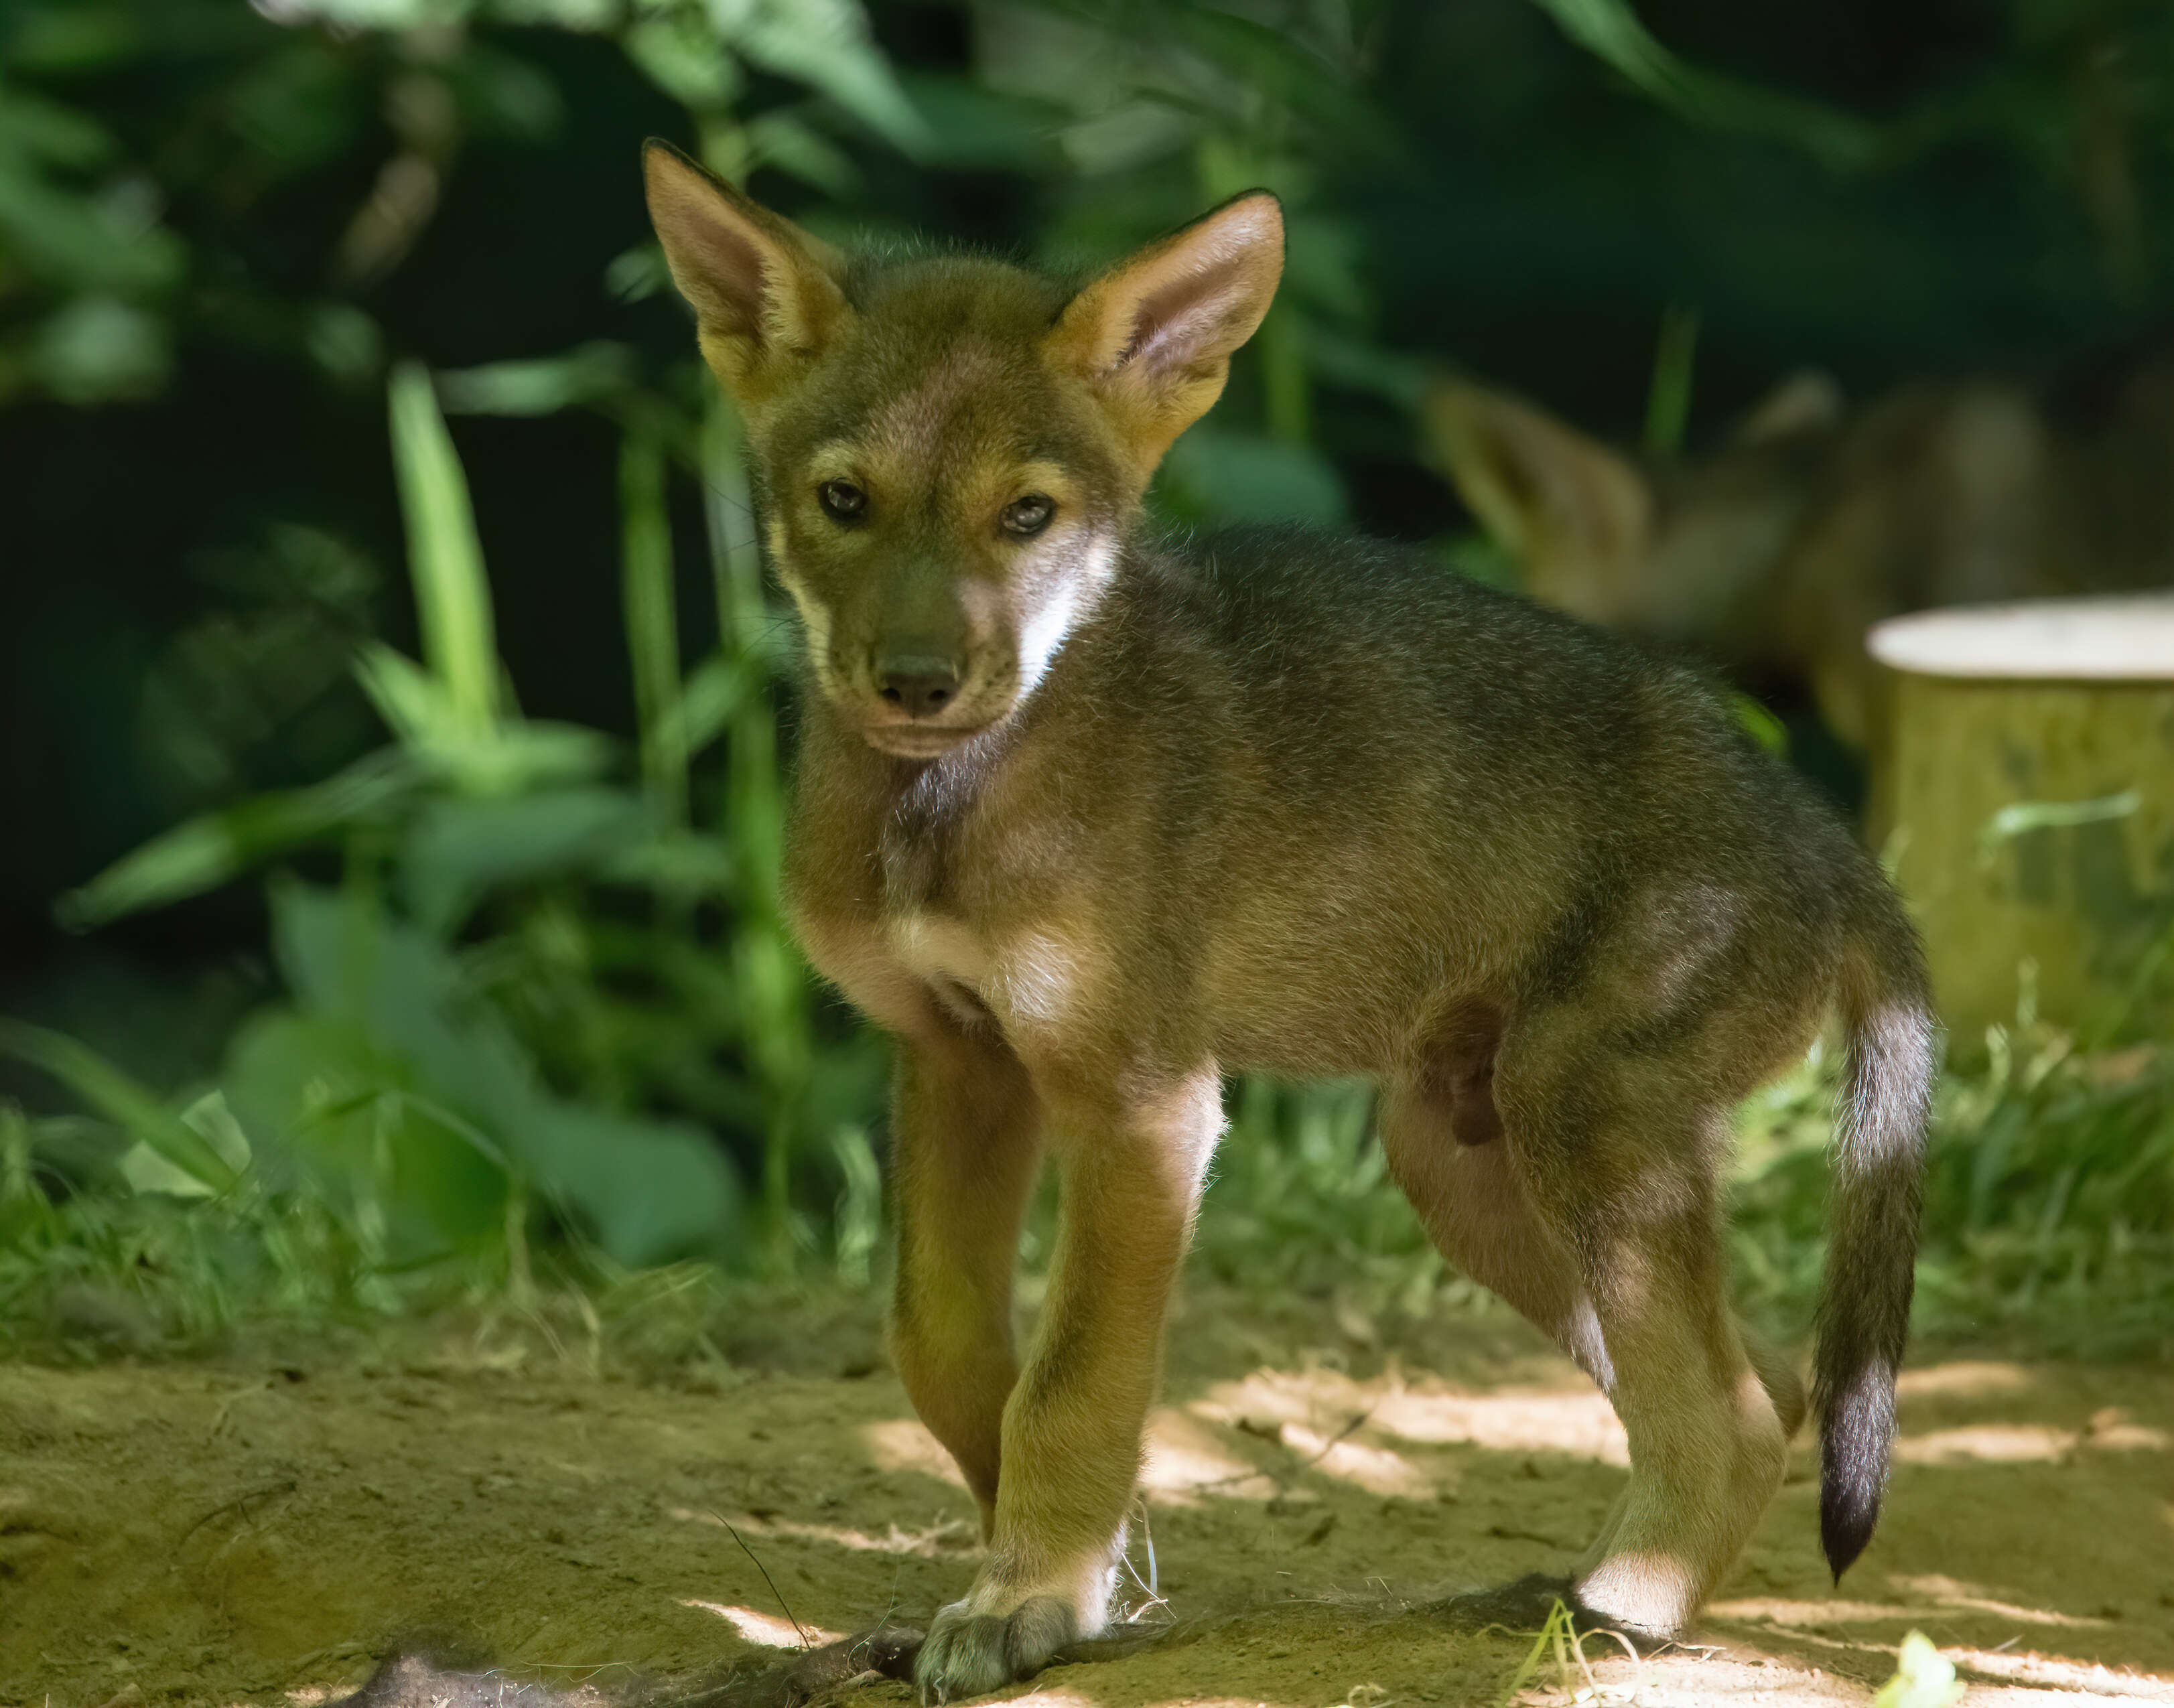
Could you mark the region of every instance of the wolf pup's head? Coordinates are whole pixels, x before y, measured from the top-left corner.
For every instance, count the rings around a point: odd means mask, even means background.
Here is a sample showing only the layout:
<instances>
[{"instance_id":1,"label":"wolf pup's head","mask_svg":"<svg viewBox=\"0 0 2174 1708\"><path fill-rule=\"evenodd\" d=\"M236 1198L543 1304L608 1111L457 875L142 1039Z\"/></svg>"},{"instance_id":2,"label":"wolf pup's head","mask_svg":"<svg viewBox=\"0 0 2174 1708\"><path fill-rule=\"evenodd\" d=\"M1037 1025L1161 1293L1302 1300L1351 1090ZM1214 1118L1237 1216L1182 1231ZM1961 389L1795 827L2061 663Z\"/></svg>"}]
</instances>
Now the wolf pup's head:
<instances>
[{"instance_id":1,"label":"wolf pup's head","mask_svg":"<svg viewBox=\"0 0 2174 1708\"><path fill-rule=\"evenodd\" d=\"M1122 534L1167 447L1220 395L1230 358L1267 311L1281 272L1284 231L1278 203L1264 192L1238 197L1079 289L984 257L852 260L712 177L668 145L652 142L645 154L649 208L676 285L696 311L700 349L746 422L771 563L800 612L815 683L842 720L887 754L926 759L1002 722L1022 702L1109 585Z\"/></svg>"}]
</instances>

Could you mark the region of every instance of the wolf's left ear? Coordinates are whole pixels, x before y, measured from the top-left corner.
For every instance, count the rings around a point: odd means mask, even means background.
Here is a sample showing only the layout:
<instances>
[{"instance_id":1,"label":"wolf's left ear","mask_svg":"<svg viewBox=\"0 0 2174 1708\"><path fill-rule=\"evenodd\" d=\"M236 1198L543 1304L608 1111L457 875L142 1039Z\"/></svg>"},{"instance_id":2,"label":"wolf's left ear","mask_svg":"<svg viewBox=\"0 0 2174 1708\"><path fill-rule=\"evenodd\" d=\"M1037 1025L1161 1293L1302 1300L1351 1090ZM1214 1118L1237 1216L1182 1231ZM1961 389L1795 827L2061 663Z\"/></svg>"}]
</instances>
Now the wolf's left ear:
<instances>
[{"instance_id":1,"label":"wolf's left ear","mask_svg":"<svg viewBox=\"0 0 2174 1708\"><path fill-rule=\"evenodd\" d=\"M1151 244L1087 286L1068 305L1049 340L1052 359L1088 377L1120 415L1122 429L1149 470L1177 435L1214 403L1227 378L1230 357L1257 330L1274 297L1284 262L1284 227L1279 205L1272 193L1257 191L1237 197L1171 235Z\"/></svg>"},{"instance_id":2,"label":"wolf's left ear","mask_svg":"<svg viewBox=\"0 0 2174 1708\"><path fill-rule=\"evenodd\" d=\"M836 336L852 316L839 284L844 265L837 252L713 176L670 145L652 138L645 147L644 166L649 210L676 287L697 313L699 343L712 370L745 409L756 410L798 364Z\"/></svg>"}]
</instances>

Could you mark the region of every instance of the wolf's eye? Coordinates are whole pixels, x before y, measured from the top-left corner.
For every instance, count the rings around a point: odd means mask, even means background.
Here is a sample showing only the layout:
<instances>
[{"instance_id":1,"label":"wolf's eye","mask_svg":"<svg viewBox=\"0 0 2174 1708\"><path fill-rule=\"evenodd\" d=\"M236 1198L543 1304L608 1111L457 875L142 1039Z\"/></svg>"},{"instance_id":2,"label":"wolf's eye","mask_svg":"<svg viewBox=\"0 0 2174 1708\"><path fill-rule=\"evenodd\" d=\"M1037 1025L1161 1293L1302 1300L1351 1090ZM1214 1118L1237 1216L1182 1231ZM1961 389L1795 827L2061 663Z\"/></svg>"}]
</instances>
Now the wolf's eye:
<instances>
[{"instance_id":1,"label":"wolf's eye","mask_svg":"<svg viewBox=\"0 0 2174 1708\"><path fill-rule=\"evenodd\" d=\"M1037 534L1047 526L1054 513L1054 501L1046 495L1034 494L1015 500L1006 506L1001 514L1001 523L1006 532L1022 538Z\"/></svg>"},{"instance_id":2,"label":"wolf's eye","mask_svg":"<svg viewBox=\"0 0 2174 1708\"><path fill-rule=\"evenodd\" d=\"M841 523L860 521L867 510L868 498L863 490L846 481L831 480L822 484L818 489L819 503L830 518Z\"/></svg>"}]
</instances>

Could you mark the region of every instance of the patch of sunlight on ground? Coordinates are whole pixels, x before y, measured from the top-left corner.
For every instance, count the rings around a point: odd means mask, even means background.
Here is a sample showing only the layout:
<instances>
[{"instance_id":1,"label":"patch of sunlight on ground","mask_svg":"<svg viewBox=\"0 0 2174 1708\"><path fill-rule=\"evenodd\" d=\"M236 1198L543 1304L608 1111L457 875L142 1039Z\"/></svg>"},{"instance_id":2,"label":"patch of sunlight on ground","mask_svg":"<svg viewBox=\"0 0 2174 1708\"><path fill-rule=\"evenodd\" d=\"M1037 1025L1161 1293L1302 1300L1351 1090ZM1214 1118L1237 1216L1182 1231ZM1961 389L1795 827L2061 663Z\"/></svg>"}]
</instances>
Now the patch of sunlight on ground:
<instances>
[{"instance_id":1,"label":"patch of sunlight on ground","mask_svg":"<svg viewBox=\"0 0 2174 1708\"><path fill-rule=\"evenodd\" d=\"M886 1471L914 1471L940 1478L964 1490L965 1481L950 1455L924 1425L913 1419L895 1419L865 1424L860 1432L876 1467Z\"/></svg>"},{"instance_id":2,"label":"patch of sunlight on ground","mask_svg":"<svg viewBox=\"0 0 2174 1708\"><path fill-rule=\"evenodd\" d=\"M2171 1700L2166 1679L2094 1663L2078 1662L2030 1652L1943 1646L1942 1654L1959 1667L2014 1684L2042 1689L2050 1687L2085 1691L2091 1700L2128 1698L2160 1701ZM1972 1685L1973 1697L1979 1688Z\"/></svg>"},{"instance_id":3,"label":"patch of sunlight on ground","mask_svg":"<svg viewBox=\"0 0 2174 1708\"><path fill-rule=\"evenodd\" d=\"M2106 1408L2094 1414L2085 1431L2084 1445L2106 1451L2174 1451L2174 1437L2166 1430L2133 1423L2123 1408Z\"/></svg>"},{"instance_id":4,"label":"patch of sunlight on ground","mask_svg":"<svg viewBox=\"0 0 2174 1708\"><path fill-rule=\"evenodd\" d=\"M1177 1408L1164 1408L1153 1414L1149 1425L1147 1457L1139 1487L1160 1505L1198 1506L1203 1495L1257 1501L1271 1500L1279 1490L1274 1479L1227 1451L1208 1429Z\"/></svg>"},{"instance_id":5,"label":"patch of sunlight on ground","mask_svg":"<svg viewBox=\"0 0 2174 1708\"><path fill-rule=\"evenodd\" d=\"M2074 1448L2079 1438L2076 1432L2040 1424L1990 1424L1954 1428L1898 1437L1892 1453L1896 1463L1934 1465L1975 1461L2001 1462L2049 1462L2061 1459Z\"/></svg>"},{"instance_id":6,"label":"patch of sunlight on ground","mask_svg":"<svg viewBox=\"0 0 2174 1708\"><path fill-rule=\"evenodd\" d=\"M926 1559L954 1558L975 1551L981 1545L975 1527L963 1519L948 1519L922 1529L907 1530L893 1522L883 1536L848 1527L739 1513L728 1515L674 1506L666 1509L667 1516L679 1522L714 1526L738 1532L743 1537L782 1538L827 1543L855 1552L911 1556Z\"/></svg>"},{"instance_id":7,"label":"patch of sunlight on ground","mask_svg":"<svg viewBox=\"0 0 2174 1708\"><path fill-rule=\"evenodd\" d=\"M2047 1610L2020 1607L1993 1598L1982 1586L1963 1583L1940 1574L1893 1576L1890 1581L1905 1590L1927 1597L1939 1607L1983 1612L2020 1623L2074 1627L2104 1627L2112 1623L2105 1619L2064 1614Z\"/></svg>"},{"instance_id":8,"label":"patch of sunlight on ground","mask_svg":"<svg viewBox=\"0 0 2174 1708\"><path fill-rule=\"evenodd\" d=\"M1379 1495L1414 1499L1434 1498L1440 1491L1441 1483L1393 1451L1324 1435L1295 1423L1285 1423L1279 1432L1283 1444L1305 1458L1307 1467Z\"/></svg>"},{"instance_id":9,"label":"patch of sunlight on ground","mask_svg":"<svg viewBox=\"0 0 2174 1708\"><path fill-rule=\"evenodd\" d=\"M1744 1597L1707 1603L1706 1614L1723 1619L1761 1620L1784 1626L1908 1620L1923 1616L1924 1608L1826 1599L1815 1601L1769 1597Z\"/></svg>"},{"instance_id":10,"label":"patch of sunlight on ground","mask_svg":"<svg viewBox=\"0 0 2174 1708\"><path fill-rule=\"evenodd\" d=\"M1219 1384L1188 1408L1195 1416L1265 1436L1279 1437L1290 1424L1322 1441L1335 1440L1360 1425L1419 1445L1470 1445L1496 1451L1551 1452L1624 1467L1629 1460L1624 1430L1604 1397L1589 1386L1558 1391L1512 1390L1474 1395L1431 1381L1411 1386L1390 1377L1363 1385L1335 1370L1257 1371L1240 1381Z\"/></svg>"},{"instance_id":11,"label":"patch of sunlight on ground","mask_svg":"<svg viewBox=\"0 0 2174 1708\"><path fill-rule=\"evenodd\" d=\"M792 1649L822 1645L841 1640L843 1634L810 1624L797 1625L788 1619L750 1608L697 1599L682 1599L680 1605L711 1613L730 1624L744 1640L762 1646Z\"/></svg>"},{"instance_id":12,"label":"patch of sunlight on ground","mask_svg":"<svg viewBox=\"0 0 2174 1708\"><path fill-rule=\"evenodd\" d=\"M1912 1398L1936 1396L1969 1396L2017 1392L2029 1386L2029 1374L2020 1366L2011 1363L1974 1360L1958 1360L1921 1369L1902 1371L1895 1386L1899 1397Z\"/></svg>"},{"instance_id":13,"label":"patch of sunlight on ground","mask_svg":"<svg viewBox=\"0 0 2174 1708\"><path fill-rule=\"evenodd\" d=\"M1006 1700L1004 1708L1099 1708L1095 1697L1063 1686L1036 1689ZM1279 1708L1276 1704L1252 1698L1201 1697L1187 1694L1175 1700L1182 1702L1184 1708Z\"/></svg>"},{"instance_id":14,"label":"patch of sunlight on ground","mask_svg":"<svg viewBox=\"0 0 2174 1708\"><path fill-rule=\"evenodd\" d=\"M2058 1461L2081 1449L2109 1451L2166 1451L2174 1447L2174 1437L2163 1430L2133 1423L2121 1408L2106 1408L2096 1414L2082 1431L2040 1424L1984 1424L1901 1436L1895 1444L1894 1458L1902 1463L1937 1464L1977 1461L2007 1462Z\"/></svg>"}]
</instances>

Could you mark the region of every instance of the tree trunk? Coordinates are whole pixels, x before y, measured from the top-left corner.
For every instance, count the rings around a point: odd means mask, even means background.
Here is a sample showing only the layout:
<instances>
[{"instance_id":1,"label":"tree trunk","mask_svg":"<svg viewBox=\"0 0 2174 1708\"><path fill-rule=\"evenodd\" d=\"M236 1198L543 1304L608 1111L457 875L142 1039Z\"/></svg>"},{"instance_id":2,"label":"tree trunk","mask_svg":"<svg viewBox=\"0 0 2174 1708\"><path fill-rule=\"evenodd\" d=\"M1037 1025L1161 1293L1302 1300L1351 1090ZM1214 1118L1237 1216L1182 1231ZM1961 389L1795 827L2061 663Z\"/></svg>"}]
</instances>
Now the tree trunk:
<instances>
[{"instance_id":1,"label":"tree trunk","mask_svg":"<svg viewBox=\"0 0 2174 1708\"><path fill-rule=\"evenodd\" d=\"M2174 940L2174 594L1938 610L1879 624L1868 638L1873 654L1895 673L1888 750L1874 757L1874 797L1886 856L1924 933L1938 1000L1958 1059L1982 1056L1987 1027L2030 1013L2099 1040L2150 1032L2166 1026Z\"/></svg>"}]
</instances>

